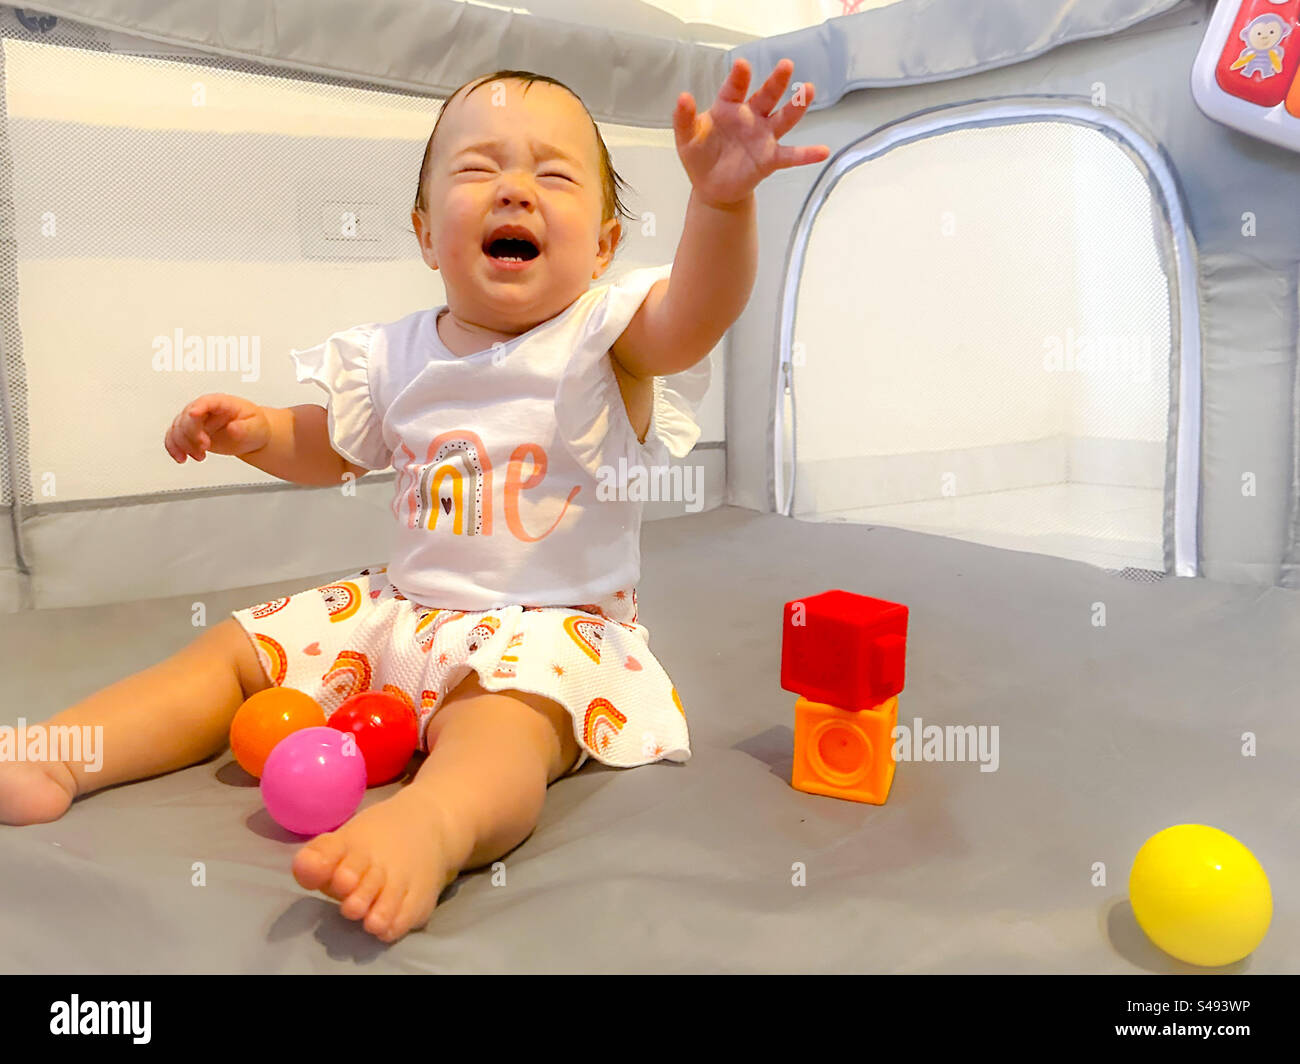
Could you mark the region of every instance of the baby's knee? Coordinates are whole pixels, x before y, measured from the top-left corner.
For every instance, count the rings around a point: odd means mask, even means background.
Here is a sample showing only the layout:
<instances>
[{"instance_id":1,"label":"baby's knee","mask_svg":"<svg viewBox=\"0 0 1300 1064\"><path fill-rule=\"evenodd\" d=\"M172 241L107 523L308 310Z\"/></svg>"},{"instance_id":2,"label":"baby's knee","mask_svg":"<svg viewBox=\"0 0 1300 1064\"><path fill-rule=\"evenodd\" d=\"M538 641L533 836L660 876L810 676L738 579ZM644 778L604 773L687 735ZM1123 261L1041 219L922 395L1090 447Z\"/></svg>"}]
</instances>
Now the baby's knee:
<instances>
[{"instance_id":1,"label":"baby's knee","mask_svg":"<svg viewBox=\"0 0 1300 1064\"><path fill-rule=\"evenodd\" d=\"M247 632L235 618L230 617L208 630L191 644L191 651L206 656L216 656L233 670L240 684L245 699L272 686L256 650Z\"/></svg>"},{"instance_id":2,"label":"baby's knee","mask_svg":"<svg viewBox=\"0 0 1300 1064\"><path fill-rule=\"evenodd\" d=\"M478 732L495 746L500 735L507 731L523 737L525 747L534 752L535 758L528 760L541 766L546 775L546 786L571 770L579 755L571 716L565 708L552 700L530 692L515 690L486 692L478 682L473 670L465 682L458 686L429 724L427 736L430 750L434 750L445 728L463 720L470 730Z\"/></svg>"}]
</instances>

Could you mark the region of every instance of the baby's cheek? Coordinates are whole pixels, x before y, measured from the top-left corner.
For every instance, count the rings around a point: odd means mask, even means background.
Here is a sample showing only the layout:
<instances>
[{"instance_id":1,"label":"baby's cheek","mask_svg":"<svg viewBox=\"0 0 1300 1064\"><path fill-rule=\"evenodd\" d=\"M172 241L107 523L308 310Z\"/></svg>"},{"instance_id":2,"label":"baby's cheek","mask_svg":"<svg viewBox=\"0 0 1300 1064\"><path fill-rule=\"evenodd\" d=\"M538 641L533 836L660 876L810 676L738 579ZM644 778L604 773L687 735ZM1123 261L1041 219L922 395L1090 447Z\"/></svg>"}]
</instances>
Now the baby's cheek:
<instances>
[{"instance_id":1,"label":"baby's cheek","mask_svg":"<svg viewBox=\"0 0 1300 1064\"><path fill-rule=\"evenodd\" d=\"M474 233L464 232L459 233L447 232L440 243L440 261L445 267L456 268L467 268L476 258L481 256L481 234L477 229Z\"/></svg>"},{"instance_id":2,"label":"baby's cheek","mask_svg":"<svg viewBox=\"0 0 1300 1064\"><path fill-rule=\"evenodd\" d=\"M450 267L465 266L470 260L472 255L477 255L481 252L479 248L467 249L465 240L448 241L440 258L441 262Z\"/></svg>"},{"instance_id":3,"label":"baby's cheek","mask_svg":"<svg viewBox=\"0 0 1300 1064\"><path fill-rule=\"evenodd\" d=\"M474 256L481 254L481 248L485 211L478 208L468 197L452 195L447 198L441 212L442 224L438 239L442 252L450 260L468 261Z\"/></svg>"}]
</instances>

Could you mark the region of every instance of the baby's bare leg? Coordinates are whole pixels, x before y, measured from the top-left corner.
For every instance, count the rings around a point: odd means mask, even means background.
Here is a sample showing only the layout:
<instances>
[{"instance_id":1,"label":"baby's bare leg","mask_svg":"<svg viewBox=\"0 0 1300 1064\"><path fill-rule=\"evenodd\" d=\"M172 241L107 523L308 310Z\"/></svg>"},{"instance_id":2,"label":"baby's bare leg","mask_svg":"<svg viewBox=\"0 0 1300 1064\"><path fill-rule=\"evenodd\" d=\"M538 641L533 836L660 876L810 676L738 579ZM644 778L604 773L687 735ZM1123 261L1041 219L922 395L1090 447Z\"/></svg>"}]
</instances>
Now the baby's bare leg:
<instances>
[{"instance_id":1,"label":"baby's bare leg","mask_svg":"<svg viewBox=\"0 0 1300 1064\"><path fill-rule=\"evenodd\" d=\"M195 764L221 751L227 743L231 719L247 696L270 686L251 643L239 623L231 617L200 636L170 658L120 680L41 723L45 727L99 728L100 767L94 771L83 761L0 764L0 822L14 824L42 822L59 818L74 798L122 782L154 776ZM49 786L52 781L64 792L62 796Z\"/></svg>"}]
</instances>

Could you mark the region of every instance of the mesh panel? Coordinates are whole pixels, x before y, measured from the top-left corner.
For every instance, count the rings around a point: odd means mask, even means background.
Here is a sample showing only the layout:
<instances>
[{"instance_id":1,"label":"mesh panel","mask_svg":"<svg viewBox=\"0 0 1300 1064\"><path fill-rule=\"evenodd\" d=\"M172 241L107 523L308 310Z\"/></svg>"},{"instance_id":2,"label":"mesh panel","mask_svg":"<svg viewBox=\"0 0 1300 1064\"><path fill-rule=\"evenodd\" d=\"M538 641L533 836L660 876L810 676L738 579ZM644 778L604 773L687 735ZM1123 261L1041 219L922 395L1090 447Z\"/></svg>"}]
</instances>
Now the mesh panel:
<instances>
[{"instance_id":1,"label":"mesh panel","mask_svg":"<svg viewBox=\"0 0 1300 1064\"><path fill-rule=\"evenodd\" d=\"M29 502L31 495L30 486L23 475L27 469L26 427L27 421L25 378L22 356L22 341L17 312L18 290L16 263L16 220L13 199L13 163L6 123L0 122L0 342L3 346L0 386L0 504L11 506L15 496L14 480L18 479L18 498ZM4 56L0 53L0 119L6 113Z\"/></svg>"},{"instance_id":2,"label":"mesh panel","mask_svg":"<svg viewBox=\"0 0 1300 1064\"><path fill-rule=\"evenodd\" d=\"M1171 335L1169 289L1153 227L1159 217L1143 175L1112 141L1096 130L1062 122L1037 121L990 128L955 130L903 146L851 170L831 192L812 229L797 302L793 357L797 406L795 516L890 525L1091 562L1112 570L1162 571Z\"/></svg>"},{"instance_id":3,"label":"mesh panel","mask_svg":"<svg viewBox=\"0 0 1300 1064\"><path fill-rule=\"evenodd\" d=\"M1136 582L1153 583L1162 580L1166 574L1164 572L1135 568L1125 568L1118 570L1108 570L1113 575Z\"/></svg>"},{"instance_id":4,"label":"mesh panel","mask_svg":"<svg viewBox=\"0 0 1300 1064\"><path fill-rule=\"evenodd\" d=\"M169 419L189 400L208 391L244 394L269 407L321 401L293 381L288 350L313 345L333 330L363 321L392 320L442 297L437 279L420 261L409 218L422 153L438 104L428 98L280 73L253 63L226 63L188 54L123 54L125 38L60 22L46 33L24 27L6 10L3 27L7 124L0 159L0 188L13 190L14 243L5 246L3 319L15 441L22 501L53 504L278 482L240 462L170 463L160 444ZM197 343L201 368L165 369L192 354ZM159 49L135 40L129 47L145 53Z\"/></svg>"}]
</instances>

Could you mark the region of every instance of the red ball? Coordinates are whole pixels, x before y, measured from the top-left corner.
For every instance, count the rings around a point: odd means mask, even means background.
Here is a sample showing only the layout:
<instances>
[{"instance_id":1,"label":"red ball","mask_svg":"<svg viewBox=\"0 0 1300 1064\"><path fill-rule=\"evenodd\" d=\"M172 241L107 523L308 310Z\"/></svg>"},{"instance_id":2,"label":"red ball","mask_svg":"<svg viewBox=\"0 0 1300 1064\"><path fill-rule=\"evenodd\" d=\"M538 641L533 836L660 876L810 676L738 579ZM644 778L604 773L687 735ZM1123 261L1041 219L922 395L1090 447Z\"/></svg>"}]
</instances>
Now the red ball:
<instances>
[{"instance_id":1,"label":"red ball","mask_svg":"<svg viewBox=\"0 0 1300 1064\"><path fill-rule=\"evenodd\" d=\"M365 761L367 776L367 786L388 783L400 775L416 749L418 739L416 714L408 704L393 695L380 692L366 692L350 697L328 719L329 726L355 735L355 741Z\"/></svg>"}]
</instances>

